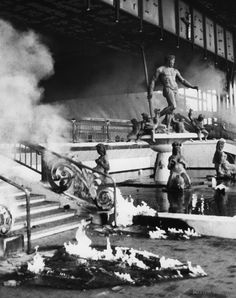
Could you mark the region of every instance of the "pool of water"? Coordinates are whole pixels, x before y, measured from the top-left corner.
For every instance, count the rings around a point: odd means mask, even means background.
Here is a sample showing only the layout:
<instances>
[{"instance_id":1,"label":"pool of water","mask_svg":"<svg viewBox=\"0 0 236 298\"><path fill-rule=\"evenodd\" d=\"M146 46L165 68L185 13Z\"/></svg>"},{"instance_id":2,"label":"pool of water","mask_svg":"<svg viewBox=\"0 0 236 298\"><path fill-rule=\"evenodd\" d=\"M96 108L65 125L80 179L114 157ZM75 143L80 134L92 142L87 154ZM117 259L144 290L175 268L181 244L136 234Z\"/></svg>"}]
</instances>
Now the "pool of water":
<instances>
[{"instance_id":1,"label":"pool of water","mask_svg":"<svg viewBox=\"0 0 236 298\"><path fill-rule=\"evenodd\" d=\"M132 186L130 183L129 186L119 186L120 189L123 196L127 196L131 195L134 200L134 204L137 205L144 201L152 208L160 212L195 214L206 215L229 216L231 217L236 216L236 182L222 182L219 187L219 189L212 188L209 182L205 181L203 185L193 186L191 189L181 193L174 192L168 193L165 188L154 187L154 185L150 185L150 187L146 184L142 186Z\"/></svg>"}]
</instances>

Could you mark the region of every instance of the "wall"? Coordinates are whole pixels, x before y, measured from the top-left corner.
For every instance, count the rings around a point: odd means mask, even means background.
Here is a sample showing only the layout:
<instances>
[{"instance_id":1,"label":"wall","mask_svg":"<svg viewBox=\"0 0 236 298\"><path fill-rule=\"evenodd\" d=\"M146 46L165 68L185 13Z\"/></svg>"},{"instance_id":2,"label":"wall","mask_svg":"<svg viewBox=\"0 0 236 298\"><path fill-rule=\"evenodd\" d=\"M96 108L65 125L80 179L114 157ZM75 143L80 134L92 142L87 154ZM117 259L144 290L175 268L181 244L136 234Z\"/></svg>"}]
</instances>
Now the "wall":
<instances>
[{"instance_id":1,"label":"wall","mask_svg":"<svg viewBox=\"0 0 236 298\"><path fill-rule=\"evenodd\" d=\"M110 165L110 172L113 178L118 182L122 182L129 179L134 179L142 177L149 177L153 172L153 168L155 163L156 157L156 153L150 149L148 144L144 143L135 143L131 142L129 143L123 142L121 143L110 143L106 145L107 149L107 154ZM95 147L95 144L89 143L79 144L73 144L75 145L68 144L67 151L70 157L73 157L74 160L83 162L83 163L92 168L96 166L95 159L99 157ZM65 146L63 149L65 150Z\"/></svg>"},{"instance_id":2,"label":"wall","mask_svg":"<svg viewBox=\"0 0 236 298\"><path fill-rule=\"evenodd\" d=\"M62 104L66 107L65 112L65 117L71 118L92 117L98 117L122 119L140 118L142 112L148 112L148 106L146 97L147 85L146 87L141 51L137 48L137 53L125 53L117 50L101 47L94 44L84 45L66 40L67 47L57 51L54 55L55 59L55 74L49 79L42 84L45 88L45 92L43 101L58 104ZM176 48L176 41L174 36L166 33L163 41L156 40L146 45L145 49L149 78L151 78L156 67L163 65L164 56L169 53L176 54L176 66L185 77L191 82L200 86L200 88L224 88L224 73L215 69L211 59L207 61L203 61L203 51L199 48L195 46L194 51L190 42L182 42L179 49ZM160 93L154 100L154 107L165 107L166 101ZM161 86L157 85L157 90L162 90ZM62 47L63 42L60 42L57 46Z\"/></svg>"}]
</instances>

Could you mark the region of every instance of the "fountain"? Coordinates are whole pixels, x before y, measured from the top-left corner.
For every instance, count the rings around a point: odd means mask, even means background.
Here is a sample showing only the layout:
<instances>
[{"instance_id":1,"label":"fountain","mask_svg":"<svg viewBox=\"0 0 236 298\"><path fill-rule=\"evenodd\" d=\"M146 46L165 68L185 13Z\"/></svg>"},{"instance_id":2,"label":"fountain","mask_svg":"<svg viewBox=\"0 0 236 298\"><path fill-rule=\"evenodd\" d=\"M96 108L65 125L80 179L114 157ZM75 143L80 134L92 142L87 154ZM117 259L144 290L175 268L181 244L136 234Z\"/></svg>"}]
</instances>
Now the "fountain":
<instances>
[{"instance_id":1,"label":"fountain","mask_svg":"<svg viewBox=\"0 0 236 298\"><path fill-rule=\"evenodd\" d=\"M148 135L142 135L141 139L149 144L151 149L158 153L157 159L156 161L155 176L154 178L157 184L163 185L167 185L168 180L170 172L168 168L168 159L171 153L172 149L172 143L176 142L181 143L185 142L185 141L198 138L198 135L195 133L160 133L156 134L152 135L154 136Z\"/></svg>"}]
</instances>

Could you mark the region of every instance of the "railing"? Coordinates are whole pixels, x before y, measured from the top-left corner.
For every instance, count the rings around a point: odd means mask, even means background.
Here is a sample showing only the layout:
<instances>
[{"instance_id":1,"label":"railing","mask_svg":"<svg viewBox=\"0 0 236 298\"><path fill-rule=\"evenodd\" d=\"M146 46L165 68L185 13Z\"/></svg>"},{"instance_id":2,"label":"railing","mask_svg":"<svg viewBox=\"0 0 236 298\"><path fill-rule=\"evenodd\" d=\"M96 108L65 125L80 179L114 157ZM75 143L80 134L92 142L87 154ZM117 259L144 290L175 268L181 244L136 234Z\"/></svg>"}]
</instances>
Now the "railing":
<instances>
[{"instance_id":1,"label":"railing","mask_svg":"<svg viewBox=\"0 0 236 298\"><path fill-rule=\"evenodd\" d=\"M31 226L30 209L30 193L28 189L22 186L21 186L5 177L1 175L0 174L0 179L22 191L25 193L26 203L26 218L27 228L26 226L27 232L27 253L30 254L31 252Z\"/></svg>"},{"instance_id":2,"label":"railing","mask_svg":"<svg viewBox=\"0 0 236 298\"><path fill-rule=\"evenodd\" d=\"M18 143L20 144L15 144L14 149L14 160L23 165L40 174L42 173L43 158L42 151L40 151L40 147L34 146L29 146L23 143Z\"/></svg>"},{"instance_id":3,"label":"railing","mask_svg":"<svg viewBox=\"0 0 236 298\"><path fill-rule=\"evenodd\" d=\"M80 142L122 142L126 141L128 133L131 131L131 125L130 121L126 120L104 119L92 119L87 119L78 120L72 119L71 122L72 126L71 131L71 138L73 143Z\"/></svg>"},{"instance_id":4,"label":"railing","mask_svg":"<svg viewBox=\"0 0 236 298\"><path fill-rule=\"evenodd\" d=\"M61 172L66 172L68 167L69 166L62 162L58 165L55 165L57 161L62 161L68 162L70 168L70 165L74 165L75 167L69 169L73 171L79 172L77 176L82 182L86 184L87 174L82 171L84 169L91 171L92 173L96 173L106 178L111 180L111 183L113 187L114 193L114 208L115 226L116 224L116 220L117 216L116 211L117 211L116 188L116 183L114 179L109 175L94 169L81 163L74 160L66 156L64 156L56 152L49 150L43 146L39 145L30 144L25 142L21 144L20 148L24 148L24 152L36 152L42 157L42 161L41 170L42 180L52 182L51 186L53 185L53 181L54 177L52 177L53 174L51 169L55 166L55 172L57 167L62 168ZM50 155L56 157L55 163L51 163L50 167L47 167L45 159ZM74 174L68 178L67 185L63 185L62 189L65 188L71 184L71 180L75 178ZM60 182L66 177L57 177L58 184L57 193L60 189ZM111 185L107 183L102 186L108 186ZM62 191L67 195L65 192L66 188ZM27 161L27 158L22 159ZM29 164L26 166L30 168ZM23 164L23 161L20 162Z\"/></svg>"},{"instance_id":5,"label":"railing","mask_svg":"<svg viewBox=\"0 0 236 298\"><path fill-rule=\"evenodd\" d=\"M73 143L82 142L123 142L127 140L127 135L131 132L132 128L131 122L128 120L122 120L108 119L110 120L89 118L76 121L78 120L72 119L71 121L72 125L71 130L71 140ZM227 139L236 140L236 133L234 132L234 128L228 125L226 127L220 122L214 123L212 124L205 124L205 128L208 130L210 139L215 138L223 138ZM194 130L188 118L185 118L185 128L190 132L194 131ZM176 116L183 118L183 116L177 113Z\"/></svg>"}]
</instances>

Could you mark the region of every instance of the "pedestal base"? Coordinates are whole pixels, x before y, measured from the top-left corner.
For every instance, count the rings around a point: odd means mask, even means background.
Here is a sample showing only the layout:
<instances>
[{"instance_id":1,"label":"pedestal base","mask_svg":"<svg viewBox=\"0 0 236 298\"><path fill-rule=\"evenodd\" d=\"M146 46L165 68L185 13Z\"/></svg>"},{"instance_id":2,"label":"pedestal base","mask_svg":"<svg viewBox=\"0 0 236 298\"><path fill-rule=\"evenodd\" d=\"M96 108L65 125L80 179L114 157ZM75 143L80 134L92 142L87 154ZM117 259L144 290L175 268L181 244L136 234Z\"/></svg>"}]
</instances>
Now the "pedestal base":
<instances>
[{"instance_id":1,"label":"pedestal base","mask_svg":"<svg viewBox=\"0 0 236 298\"><path fill-rule=\"evenodd\" d=\"M159 152L157 156L157 159L155 173L155 181L159 184L163 185L167 185L168 180L170 172L168 169L168 161L169 157L171 154L171 152Z\"/></svg>"},{"instance_id":2,"label":"pedestal base","mask_svg":"<svg viewBox=\"0 0 236 298\"><path fill-rule=\"evenodd\" d=\"M114 212L113 210L111 211L99 211L94 214L93 213L93 218L92 220L93 224L104 226L102 225L112 225L112 224L114 221Z\"/></svg>"},{"instance_id":3,"label":"pedestal base","mask_svg":"<svg viewBox=\"0 0 236 298\"><path fill-rule=\"evenodd\" d=\"M15 235L13 236L0 236L0 257L5 257L9 255L13 254L17 252L22 252L24 249L24 239L23 235Z\"/></svg>"}]
</instances>

